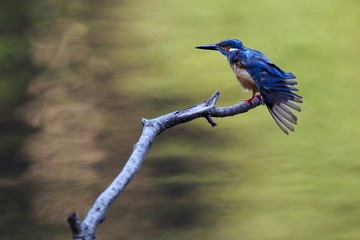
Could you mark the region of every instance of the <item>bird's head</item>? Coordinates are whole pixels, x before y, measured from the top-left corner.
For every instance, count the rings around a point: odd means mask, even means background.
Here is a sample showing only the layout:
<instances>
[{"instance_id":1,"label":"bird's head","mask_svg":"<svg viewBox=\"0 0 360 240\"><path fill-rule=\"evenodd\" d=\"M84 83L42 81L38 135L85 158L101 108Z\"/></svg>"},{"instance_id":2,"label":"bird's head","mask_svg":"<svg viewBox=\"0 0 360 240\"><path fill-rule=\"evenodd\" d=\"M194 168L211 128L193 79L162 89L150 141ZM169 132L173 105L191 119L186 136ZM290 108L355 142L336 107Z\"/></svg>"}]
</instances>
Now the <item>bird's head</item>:
<instances>
[{"instance_id":1,"label":"bird's head","mask_svg":"<svg viewBox=\"0 0 360 240\"><path fill-rule=\"evenodd\" d=\"M216 43L217 44L212 44L197 46L196 48L200 49L211 50L216 50L220 52L224 55L227 56L233 51L240 50L244 50L244 46L243 46L242 42L236 39L228 39L230 40L226 40Z\"/></svg>"}]
</instances>

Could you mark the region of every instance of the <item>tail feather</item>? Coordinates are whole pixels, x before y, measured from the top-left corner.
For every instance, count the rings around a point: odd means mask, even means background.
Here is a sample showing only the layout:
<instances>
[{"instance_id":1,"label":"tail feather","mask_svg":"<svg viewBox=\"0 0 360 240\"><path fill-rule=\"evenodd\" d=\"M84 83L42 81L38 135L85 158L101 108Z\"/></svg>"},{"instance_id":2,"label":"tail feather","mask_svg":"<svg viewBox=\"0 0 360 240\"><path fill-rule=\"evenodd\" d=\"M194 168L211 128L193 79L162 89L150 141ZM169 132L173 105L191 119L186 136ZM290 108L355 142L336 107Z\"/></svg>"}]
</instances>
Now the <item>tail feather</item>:
<instances>
[{"instance_id":1,"label":"tail feather","mask_svg":"<svg viewBox=\"0 0 360 240\"><path fill-rule=\"evenodd\" d=\"M284 103L281 102L278 104L275 105L277 106L282 109L282 110L288 114L296 121L297 121L297 119L296 115L294 115L291 111Z\"/></svg>"},{"instance_id":2,"label":"tail feather","mask_svg":"<svg viewBox=\"0 0 360 240\"><path fill-rule=\"evenodd\" d=\"M294 131L294 128L293 127L288 121L285 117L285 116L281 114L278 110L278 109L273 107L271 110L271 111L289 130Z\"/></svg>"},{"instance_id":3,"label":"tail feather","mask_svg":"<svg viewBox=\"0 0 360 240\"><path fill-rule=\"evenodd\" d=\"M292 114L292 115L285 111L278 105L273 105L274 110L275 110L280 114L288 121L296 125L297 123L297 118L296 116Z\"/></svg>"},{"instance_id":4,"label":"tail feather","mask_svg":"<svg viewBox=\"0 0 360 240\"><path fill-rule=\"evenodd\" d=\"M278 118L270 108L268 107L270 113L277 124L281 129L282 131L288 135L289 134L285 126L284 125Z\"/></svg>"},{"instance_id":5,"label":"tail feather","mask_svg":"<svg viewBox=\"0 0 360 240\"><path fill-rule=\"evenodd\" d=\"M299 112L301 112L301 110L300 106L299 106L296 104L290 101L282 101L284 104Z\"/></svg>"},{"instance_id":6,"label":"tail feather","mask_svg":"<svg viewBox=\"0 0 360 240\"><path fill-rule=\"evenodd\" d=\"M273 78L273 82L268 81L265 87L259 89L262 95L265 103L271 115L274 119L277 124L282 130L284 133L289 134L288 130L294 131L294 128L291 124L297 125L297 118L289 108L300 112L301 108L295 103L303 103L302 97L294 93L296 91L300 91L293 85L297 85L297 82L294 80L295 76L290 73L284 73L286 74L282 80L274 79Z\"/></svg>"}]
</instances>

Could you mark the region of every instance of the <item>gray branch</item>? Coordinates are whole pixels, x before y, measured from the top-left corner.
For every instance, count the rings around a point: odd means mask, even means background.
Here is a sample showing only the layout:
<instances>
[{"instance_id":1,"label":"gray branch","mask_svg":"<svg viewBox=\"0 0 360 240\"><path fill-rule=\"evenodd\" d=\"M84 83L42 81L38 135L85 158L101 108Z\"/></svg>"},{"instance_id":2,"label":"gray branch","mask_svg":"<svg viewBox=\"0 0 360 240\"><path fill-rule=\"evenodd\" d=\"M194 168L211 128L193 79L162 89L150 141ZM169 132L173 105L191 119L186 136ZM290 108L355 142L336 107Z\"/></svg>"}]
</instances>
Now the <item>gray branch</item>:
<instances>
[{"instance_id":1,"label":"gray branch","mask_svg":"<svg viewBox=\"0 0 360 240\"><path fill-rule=\"evenodd\" d=\"M229 107L216 107L215 105L221 92L217 91L214 95L204 102L186 109L174 112L152 119L142 119L143 131L138 142L134 145L134 149L129 159L120 173L103 193L99 196L83 221L81 221L76 213L71 213L66 217L72 231L72 240L93 240L96 236L96 229L99 223L104 222L106 212L111 203L116 199L135 175L142 163L146 155L150 148L155 137L167 129L182 123L188 122L200 117L204 117L214 128L217 124L211 117L226 117L231 116L245 112L262 104L261 100L257 97L253 99L252 105L245 101Z\"/></svg>"}]
</instances>

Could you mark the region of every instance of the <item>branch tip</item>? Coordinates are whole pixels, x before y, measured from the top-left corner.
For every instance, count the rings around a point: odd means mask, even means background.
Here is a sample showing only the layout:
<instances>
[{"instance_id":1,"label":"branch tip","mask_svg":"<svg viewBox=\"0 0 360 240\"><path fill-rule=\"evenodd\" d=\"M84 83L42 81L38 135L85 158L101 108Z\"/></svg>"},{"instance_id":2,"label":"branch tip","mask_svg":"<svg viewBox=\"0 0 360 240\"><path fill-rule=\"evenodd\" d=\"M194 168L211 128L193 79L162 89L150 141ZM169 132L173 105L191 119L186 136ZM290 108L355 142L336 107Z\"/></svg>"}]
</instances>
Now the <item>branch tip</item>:
<instances>
[{"instance_id":1,"label":"branch tip","mask_svg":"<svg viewBox=\"0 0 360 240\"><path fill-rule=\"evenodd\" d=\"M67 221L73 233L73 234L77 234L81 232L81 222L78 215L76 215L78 214L74 212L67 215Z\"/></svg>"},{"instance_id":2,"label":"branch tip","mask_svg":"<svg viewBox=\"0 0 360 240\"><path fill-rule=\"evenodd\" d=\"M206 115L205 117L207 120L211 125L213 127L217 126L217 123L212 119L210 115Z\"/></svg>"},{"instance_id":3,"label":"branch tip","mask_svg":"<svg viewBox=\"0 0 360 240\"><path fill-rule=\"evenodd\" d=\"M215 106L216 103L219 97L220 93L219 91L216 91L209 99L205 101L206 106Z\"/></svg>"},{"instance_id":4,"label":"branch tip","mask_svg":"<svg viewBox=\"0 0 360 240\"><path fill-rule=\"evenodd\" d=\"M145 118L142 118L141 122L144 127L149 120Z\"/></svg>"}]
</instances>

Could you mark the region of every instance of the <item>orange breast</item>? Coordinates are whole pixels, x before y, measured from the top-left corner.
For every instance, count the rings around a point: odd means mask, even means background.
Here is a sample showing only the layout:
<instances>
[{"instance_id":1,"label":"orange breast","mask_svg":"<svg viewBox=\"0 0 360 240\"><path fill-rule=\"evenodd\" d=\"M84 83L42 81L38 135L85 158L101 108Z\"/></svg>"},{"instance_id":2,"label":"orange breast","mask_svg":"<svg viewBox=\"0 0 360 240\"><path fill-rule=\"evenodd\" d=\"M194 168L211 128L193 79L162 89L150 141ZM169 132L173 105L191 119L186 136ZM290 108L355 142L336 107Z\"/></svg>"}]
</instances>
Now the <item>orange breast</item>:
<instances>
[{"instance_id":1,"label":"orange breast","mask_svg":"<svg viewBox=\"0 0 360 240\"><path fill-rule=\"evenodd\" d=\"M254 80L251 76L244 68L239 62L238 64L234 64L230 65L236 76L240 84L244 91L245 92L251 90L254 92L259 92Z\"/></svg>"}]
</instances>

